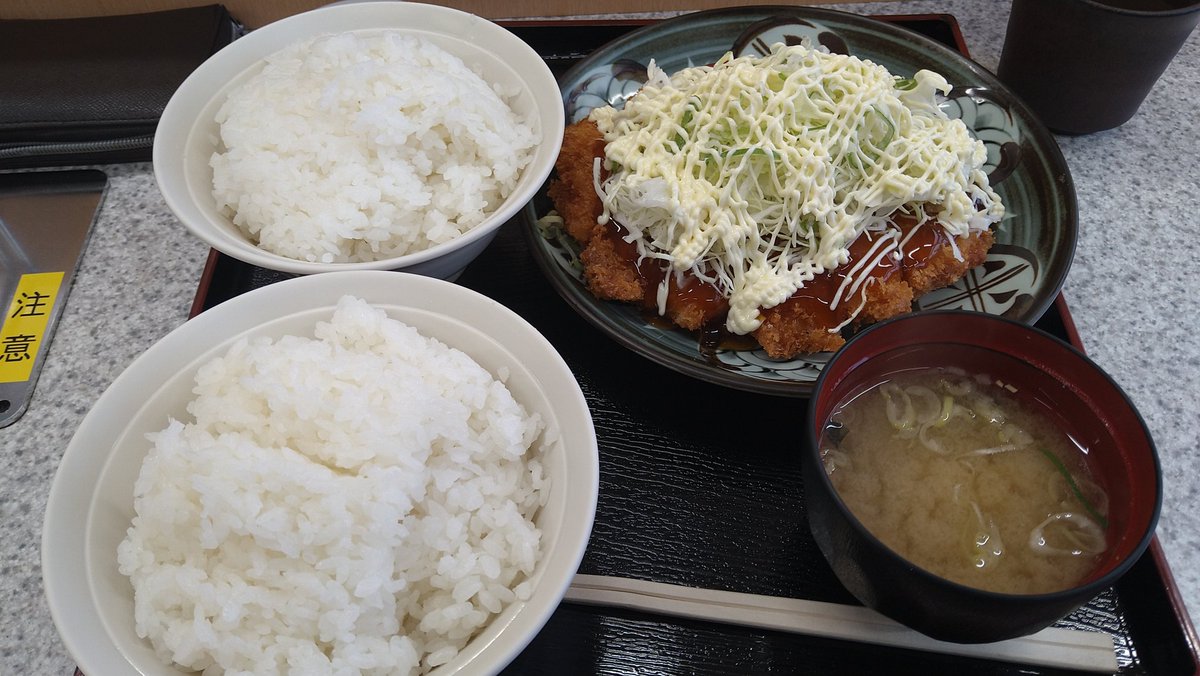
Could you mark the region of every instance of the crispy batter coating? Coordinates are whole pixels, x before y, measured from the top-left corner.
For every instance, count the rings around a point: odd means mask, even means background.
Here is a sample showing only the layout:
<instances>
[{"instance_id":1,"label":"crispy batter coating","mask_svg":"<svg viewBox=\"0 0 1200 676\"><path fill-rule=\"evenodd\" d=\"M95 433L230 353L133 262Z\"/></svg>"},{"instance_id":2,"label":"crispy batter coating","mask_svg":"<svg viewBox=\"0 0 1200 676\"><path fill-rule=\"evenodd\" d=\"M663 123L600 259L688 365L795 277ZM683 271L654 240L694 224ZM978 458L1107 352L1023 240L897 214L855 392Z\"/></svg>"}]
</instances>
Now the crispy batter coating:
<instances>
[{"instance_id":1,"label":"crispy batter coating","mask_svg":"<svg viewBox=\"0 0 1200 676\"><path fill-rule=\"evenodd\" d=\"M752 334L771 358L792 358L800 354L836 350L846 342L840 333L828 331L836 324L814 312L812 307L800 297L794 297L783 303L762 311L763 323Z\"/></svg>"},{"instance_id":2,"label":"crispy batter coating","mask_svg":"<svg viewBox=\"0 0 1200 676\"><path fill-rule=\"evenodd\" d=\"M575 238L588 243L581 253L581 261L584 266L584 277L590 291L600 299L633 302L641 302L647 291L644 280L637 269L636 264L618 245L617 237L607 235L607 226L596 224L590 234L585 238Z\"/></svg>"},{"instance_id":3,"label":"crispy batter coating","mask_svg":"<svg viewBox=\"0 0 1200 676\"><path fill-rule=\"evenodd\" d=\"M593 179L593 160L597 157L603 157L604 139L595 122L586 119L566 127L562 147L555 166L557 177L548 188L548 194L563 219L567 233L582 244L588 243L602 209L602 203L594 188Z\"/></svg>"},{"instance_id":4,"label":"crispy batter coating","mask_svg":"<svg viewBox=\"0 0 1200 676\"><path fill-rule=\"evenodd\" d=\"M860 325L873 323L909 312L912 308L912 303L916 295L901 274L895 274L885 280L870 284L867 288L865 305L856 319L856 324Z\"/></svg>"},{"instance_id":5,"label":"crispy batter coating","mask_svg":"<svg viewBox=\"0 0 1200 676\"><path fill-rule=\"evenodd\" d=\"M640 303L648 307L657 308L657 291L663 274L655 261L644 263L645 269L638 268L635 245L624 242L611 226L596 224L580 257L584 267L584 277L590 291L599 298ZM724 316L728 310L728 302L714 287L687 276L681 289L672 278L664 315L675 324L689 330L698 330L711 321Z\"/></svg>"},{"instance_id":6,"label":"crispy batter coating","mask_svg":"<svg viewBox=\"0 0 1200 676\"><path fill-rule=\"evenodd\" d=\"M715 287L691 277L685 279L682 289L677 286L674 279L671 280L671 287L667 296L666 315L676 325L689 330L697 330L714 321L723 318L728 312L729 307L728 302Z\"/></svg>"},{"instance_id":7,"label":"crispy batter coating","mask_svg":"<svg viewBox=\"0 0 1200 676\"><path fill-rule=\"evenodd\" d=\"M990 229L971 236L962 236L955 239L964 260L958 260L955 256L952 248L947 244L931 255L925 265L917 268L905 267L904 272L904 279L912 289L914 298L933 290L948 286L964 276L967 271L983 263L995 239Z\"/></svg>"},{"instance_id":8,"label":"crispy batter coating","mask_svg":"<svg viewBox=\"0 0 1200 676\"><path fill-rule=\"evenodd\" d=\"M762 311L763 322L753 335L772 358L790 358L807 353L836 350L846 342L840 332L831 330L849 319L862 300L853 298L842 304L837 311L831 311L822 303L813 301L811 296L797 295L780 305ZM865 302L853 321L853 325L865 325L909 312L914 298L912 289L901 274L892 274L886 277L874 277L866 286Z\"/></svg>"}]
</instances>

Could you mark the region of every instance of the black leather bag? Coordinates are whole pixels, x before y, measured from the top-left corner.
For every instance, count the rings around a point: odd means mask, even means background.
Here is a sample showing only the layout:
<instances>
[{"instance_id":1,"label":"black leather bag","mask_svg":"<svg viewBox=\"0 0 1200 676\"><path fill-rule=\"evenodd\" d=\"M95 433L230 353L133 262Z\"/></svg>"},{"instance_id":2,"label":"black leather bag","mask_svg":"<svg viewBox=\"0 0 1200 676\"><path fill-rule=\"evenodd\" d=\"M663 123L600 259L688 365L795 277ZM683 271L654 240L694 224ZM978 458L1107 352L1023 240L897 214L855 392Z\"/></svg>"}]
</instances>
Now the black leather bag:
<instances>
[{"instance_id":1,"label":"black leather bag","mask_svg":"<svg viewBox=\"0 0 1200 676\"><path fill-rule=\"evenodd\" d=\"M240 35L243 30L221 5L130 15L72 19L0 21L0 169L144 161L150 159L154 132L165 105L182 81L208 57Z\"/></svg>"}]
</instances>

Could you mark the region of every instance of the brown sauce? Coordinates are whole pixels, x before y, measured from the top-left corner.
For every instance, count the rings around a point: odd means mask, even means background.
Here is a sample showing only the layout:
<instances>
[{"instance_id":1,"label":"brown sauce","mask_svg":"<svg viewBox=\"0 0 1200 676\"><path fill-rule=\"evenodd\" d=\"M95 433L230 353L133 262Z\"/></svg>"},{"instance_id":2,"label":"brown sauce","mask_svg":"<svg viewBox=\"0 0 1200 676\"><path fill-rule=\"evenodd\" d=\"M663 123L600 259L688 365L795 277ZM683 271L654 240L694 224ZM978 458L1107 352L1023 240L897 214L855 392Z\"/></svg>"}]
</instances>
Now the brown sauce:
<instances>
[{"instance_id":1,"label":"brown sauce","mask_svg":"<svg viewBox=\"0 0 1200 676\"><path fill-rule=\"evenodd\" d=\"M758 349L759 345L752 335L740 335L732 333L725 327L725 317L721 316L706 323L698 333L699 349L700 354L716 364L716 356L719 351L737 351Z\"/></svg>"},{"instance_id":2,"label":"brown sauce","mask_svg":"<svg viewBox=\"0 0 1200 676\"><path fill-rule=\"evenodd\" d=\"M936 227L936 221L930 221L923 225L909 238L904 247L902 264L905 269L916 270L925 267L936 253L942 249L950 240L943 227ZM901 229L901 242L917 226L916 219L910 216L899 216L892 221Z\"/></svg>"},{"instance_id":3,"label":"brown sauce","mask_svg":"<svg viewBox=\"0 0 1200 676\"><path fill-rule=\"evenodd\" d=\"M616 255L631 265L640 278L640 285L644 292L642 302L643 306L652 306L656 305L653 291L662 280L665 266L662 261L648 258L644 259L640 258L636 243L627 241L628 231L625 227L615 221L611 220L607 223L604 235L610 242Z\"/></svg>"},{"instance_id":4,"label":"brown sauce","mask_svg":"<svg viewBox=\"0 0 1200 676\"><path fill-rule=\"evenodd\" d=\"M838 326L850 314L846 304L840 304L836 309L831 308L832 300L844 276L832 271L817 276L800 288L783 304L811 318L814 324L829 327Z\"/></svg>"},{"instance_id":5,"label":"brown sauce","mask_svg":"<svg viewBox=\"0 0 1200 676\"><path fill-rule=\"evenodd\" d=\"M865 232L849 246L849 260L835 270L818 275L799 289L783 304L812 318L814 323L830 328L843 324L860 305L861 284L854 295L849 293L856 280L846 281L849 272L859 260L868 255L881 233ZM723 325L729 304L716 287L688 275L680 287L673 277L669 283L666 305L668 317L687 312L700 315L699 345L701 354L712 357L720 350L752 349L759 346L753 337L730 334ZM665 261L647 258L639 260L637 245L624 239L629 232L619 223L610 220L605 235L613 244L615 252L637 271L643 291L641 303L649 323L675 329L675 323L657 314L657 294L667 269ZM886 282L904 269L921 269L949 241L946 232L934 221L928 221L908 238L899 261L894 254L884 255L865 275L876 283ZM900 231L898 241L902 241L917 225L916 218L899 214L892 222ZM845 281L845 286L836 308L830 306ZM860 269L855 275L864 274Z\"/></svg>"},{"instance_id":6,"label":"brown sauce","mask_svg":"<svg viewBox=\"0 0 1200 676\"><path fill-rule=\"evenodd\" d=\"M794 293L787 303L794 305L821 325L827 327L835 327L846 321L858 306L860 301L849 293L856 280L847 281L848 274L860 260L869 255L881 233L865 232L849 246L849 260L836 269L817 276ZM865 273L867 278L880 282L886 281L900 271L900 264L890 255L885 255L870 270L859 270L855 276L861 276ZM844 283L845 287L836 308L832 307L834 300ZM876 250L873 255L877 257L880 252ZM872 283L864 280L863 285Z\"/></svg>"},{"instance_id":7,"label":"brown sauce","mask_svg":"<svg viewBox=\"0 0 1200 676\"><path fill-rule=\"evenodd\" d=\"M728 309L728 302L716 287L691 276L685 276L681 286L673 275L669 282L666 304L669 315L687 312L692 312L702 317L700 325L718 317L723 318ZM641 302L644 308L657 311L658 289L667 273L667 265L664 261L648 258L639 259L637 244L624 240L629 232L617 222L610 221L605 233L613 245L615 252L624 260L630 262L640 278L643 295Z\"/></svg>"},{"instance_id":8,"label":"brown sauce","mask_svg":"<svg viewBox=\"0 0 1200 676\"><path fill-rule=\"evenodd\" d=\"M673 275L669 284L666 305L668 313L672 315L690 315L700 317L698 324L705 324L714 319L723 320L728 311L728 302L720 291L713 285L690 276L684 276L681 287Z\"/></svg>"}]
</instances>

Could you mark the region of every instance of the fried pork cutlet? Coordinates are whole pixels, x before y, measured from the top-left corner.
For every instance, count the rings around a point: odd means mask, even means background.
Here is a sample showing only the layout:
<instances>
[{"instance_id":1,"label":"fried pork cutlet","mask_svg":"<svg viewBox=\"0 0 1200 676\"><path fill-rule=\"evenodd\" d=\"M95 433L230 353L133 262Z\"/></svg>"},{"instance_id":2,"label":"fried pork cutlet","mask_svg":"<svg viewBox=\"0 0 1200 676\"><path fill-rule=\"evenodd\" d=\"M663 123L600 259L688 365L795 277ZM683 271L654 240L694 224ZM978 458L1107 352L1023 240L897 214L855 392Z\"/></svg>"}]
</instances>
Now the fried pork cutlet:
<instances>
[{"instance_id":1,"label":"fried pork cutlet","mask_svg":"<svg viewBox=\"0 0 1200 676\"><path fill-rule=\"evenodd\" d=\"M581 253L585 280L591 292L601 299L641 303L653 307L657 306L657 288L663 273L648 262L638 266L636 246L620 239L626 232L615 225L599 225L598 219L602 212L602 202L595 192L592 167L595 158L603 157L604 139L594 122L586 120L568 126L556 166L556 176L549 189L549 195L563 219L566 232L584 247ZM695 330L727 311L728 303L715 289L696 280L685 280L682 288L676 288L674 281L666 302L666 316L684 329Z\"/></svg>"},{"instance_id":2,"label":"fried pork cutlet","mask_svg":"<svg viewBox=\"0 0 1200 676\"><path fill-rule=\"evenodd\" d=\"M558 177L549 187L548 194L562 218L568 234L582 244L587 244L597 223L597 218L602 212L602 203L594 188L593 177L593 160L604 156L605 141L595 122L586 119L566 127L562 146L555 168Z\"/></svg>"},{"instance_id":3,"label":"fried pork cutlet","mask_svg":"<svg viewBox=\"0 0 1200 676\"><path fill-rule=\"evenodd\" d=\"M682 285L677 284L675 277L671 279L666 301L665 314L675 324L688 330L699 330L710 324L715 320L722 319L728 312L729 307L728 302L716 287L690 276L684 276Z\"/></svg>"},{"instance_id":4,"label":"fried pork cutlet","mask_svg":"<svg viewBox=\"0 0 1200 676\"><path fill-rule=\"evenodd\" d=\"M590 291L599 298L639 303L648 308L657 309L657 294L664 272L656 261L638 261L636 245L622 240L624 230L612 225L596 224L580 256L584 267L584 277ZM715 287L691 277L685 277L681 285L672 277L666 299L665 316L678 326L690 330L698 330L707 323L724 315L728 309L728 302Z\"/></svg>"},{"instance_id":5,"label":"fried pork cutlet","mask_svg":"<svg viewBox=\"0 0 1200 676\"><path fill-rule=\"evenodd\" d=\"M782 304L762 310L763 321L753 335L770 357L777 358L789 358L805 353L837 350L845 342L840 333L829 331L838 323L829 321L823 316L827 310L819 308L806 297L794 296Z\"/></svg>"},{"instance_id":6,"label":"fried pork cutlet","mask_svg":"<svg viewBox=\"0 0 1200 676\"><path fill-rule=\"evenodd\" d=\"M839 349L845 341L840 332L829 330L850 323L858 327L910 312L914 299L930 291L948 286L985 260L993 239L992 232L986 231L954 239L964 259L959 261L945 237L936 237L932 244L905 248L905 252L896 266L881 265L864 284L866 298L851 298L831 310L829 300L837 294L835 290L844 278L844 273L833 271L815 279L782 304L762 311L763 323L752 335L772 358L791 358L800 354ZM855 258L852 245L852 261L838 269L843 270L851 266ZM859 306L857 316L852 315Z\"/></svg>"},{"instance_id":7,"label":"fried pork cutlet","mask_svg":"<svg viewBox=\"0 0 1200 676\"><path fill-rule=\"evenodd\" d=\"M794 357L799 354L835 350L845 343L838 329L847 324L866 324L910 311L913 295L901 272L901 263L890 254L880 257L877 264L866 272L866 279L847 278L849 270L865 257L873 258L872 246L878 241L878 234L865 233L850 246L848 262L836 270L827 272L813 279L782 304L761 311L763 322L753 335L770 356L780 358Z\"/></svg>"},{"instance_id":8,"label":"fried pork cutlet","mask_svg":"<svg viewBox=\"0 0 1200 676\"><path fill-rule=\"evenodd\" d=\"M763 323L752 335L772 358L791 358L800 354L836 350L844 344L845 340L839 331L832 330L848 322L858 325L868 324L909 312L914 296L913 291L900 273L887 276L877 276L865 283L865 298L852 298L830 311L828 300L832 293L806 292L803 288L781 305L762 310Z\"/></svg>"},{"instance_id":9,"label":"fried pork cutlet","mask_svg":"<svg viewBox=\"0 0 1200 676\"><path fill-rule=\"evenodd\" d=\"M762 310L762 325L752 334L770 357L784 359L808 353L835 350L846 342L837 327L872 323L908 312L915 298L959 280L968 270L982 263L994 239L990 230L955 240L963 260L959 260L942 230L933 223L909 239L898 262L890 257L881 261L854 293L830 307L854 260L867 254L873 240L866 234L851 246L851 263L815 279L782 304ZM567 127L562 150L556 166L557 177L548 190L570 236L581 243L585 284L600 299L639 303L646 308L657 309L657 290L664 273L658 261L639 260L636 245L623 240L626 231L616 223L598 224L603 205L595 192L592 171L594 159L604 155L604 140L594 122L586 120ZM725 315L729 304L713 286L686 277L681 289L673 277L666 300L666 317L683 329L698 330ZM904 236L916 221L900 220L897 224Z\"/></svg>"},{"instance_id":10,"label":"fried pork cutlet","mask_svg":"<svg viewBox=\"0 0 1200 676\"><path fill-rule=\"evenodd\" d=\"M917 295L901 275L897 275L880 282L872 283L867 287L865 304L856 319L856 324L868 324L884 320L910 311L912 307L912 302Z\"/></svg>"},{"instance_id":11,"label":"fried pork cutlet","mask_svg":"<svg viewBox=\"0 0 1200 676\"><path fill-rule=\"evenodd\" d=\"M946 287L960 279L971 269L983 263L995 239L991 230L984 230L975 235L955 238L955 242L961 254L962 260L957 259L953 249L947 242L927 257L922 265L904 265L904 279L912 289L914 297L918 297L930 291Z\"/></svg>"},{"instance_id":12,"label":"fried pork cutlet","mask_svg":"<svg viewBox=\"0 0 1200 676\"><path fill-rule=\"evenodd\" d=\"M595 224L593 215L593 228L586 237L574 237L585 245L581 255L585 280L590 291L600 299L633 302L641 302L647 295L647 281L640 273L636 263L636 258L629 255L629 245L624 242L605 225Z\"/></svg>"}]
</instances>

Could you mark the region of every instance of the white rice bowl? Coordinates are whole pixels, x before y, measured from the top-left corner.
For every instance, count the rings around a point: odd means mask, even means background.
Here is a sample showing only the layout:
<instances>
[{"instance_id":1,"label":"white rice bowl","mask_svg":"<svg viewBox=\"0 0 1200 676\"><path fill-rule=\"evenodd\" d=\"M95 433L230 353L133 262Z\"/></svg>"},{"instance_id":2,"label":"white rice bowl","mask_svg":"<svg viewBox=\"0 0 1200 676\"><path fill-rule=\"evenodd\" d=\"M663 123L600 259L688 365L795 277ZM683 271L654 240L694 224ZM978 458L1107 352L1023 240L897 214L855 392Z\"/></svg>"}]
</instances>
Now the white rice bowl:
<instances>
[{"instance_id":1,"label":"white rice bowl","mask_svg":"<svg viewBox=\"0 0 1200 676\"><path fill-rule=\"evenodd\" d=\"M326 35L298 42L266 58L262 70L231 92L216 114L222 144L212 156L213 194L217 207L263 249L293 259L325 263L363 262L404 255L453 240L484 221L513 191L522 170L529 165L540 138L535 119L517 114L508 102L520 92L491 86L459 58L420 36L397 31L359 31Z\"/></svg>"},{"instance_id":2,"label":"white rice bowl","mask_svg":"<svg viewBox=\"0 0 1200 676\"><path fill-rule=\"evenodd\" d=\"M210 673L412 674L447 663L507 603L530 598L528 580L540 555L540 533L532 519L545 500L546 481L540 461L541 418L524 410L505 386L465 354L421 334L349 295L340 301L330 322L317 323L314 338L295 336L238 341L228 352L198 369L189 423L173 420L156 435L135 487L135 519L117 553L121 573L132 577L137 634L150 639L162 659Z\"/></svg>"},{"instance_id":3,"label":"white rice bowl","mask_svg":"<svg viewBox=\"0 0 1200 676\"><path fill-rule=\"evenodd\" d=\"M510 31L482 17L439 5L389 1L336 3L280 19L252 31L212 55L183 81L163 110L154 138L153 163L156 182L169 209L193 235L229 257L260 267L296 275L351 270L398 270L453 280L542 187L552 170L562 142L564 111L558 84L548 65L532 47ZM317 122L310 123L311 104L276 97L278 124L265 124L252 113L241 137L265 152L232 151L242 157L235 179L214 155L229 155L217 117L233 93L261 74L269 59L301 44L330 35L329 52L338 54L347 34L359 40L389 35L421 41L451 55L487 83L488 99L500 98L537 139L505 198L496 204L511 167L522 161L525 132L501 133L483 96L467 95L463 83L373 67L351 68L350 83L384 87L413 104L408 82L447 94L424 94L424 100L458 101L414 116L405 108L405 124L413 128L443 119L467 122L478 141L467 139L473 149L445 143L446 131L436 124L433 136L410 133L402 144L394 133L370 135L395 114L377 114L382 104L362 113L353 129L324 126L334 137L315 143ZM332 95L324 104L331 110L355 110L355 102ZM287 256L260 246L259 240L291 243ZM500 146L515 148L513 157L493 159ZM446 197L451 186L468 191L452 201ZM446 144L448 160L430 154ZM303 217L279 219L303 206ZM262 224L269 222L280 231L263 234ZM403 58L431 61L434 57L411 54ZM255 220L257 225L234 223L234 218ZM483 201L483 220L472 224ZM423 187L409 192L415 176Z\"/></svg>"},{"instance_id":4,"label":"white rice bowl","mask_svg":"<svg viewBox=\"0 0 1200 676\"><path fill-rule=\"evenodd\" d=\"M354 271L297 277L242 294L191 319L139 356L97 400L66 449L51 488L42 538L42 571L48 605L65 647L84 673L172 676L193 672L169 661L175 652L201 661L199 644L220 645L219 654L267 655L241 673L263 673L269 660L287 659L290 673L328 673L327 657L353 660L344 673L404 673L403 665L421 658L434 675L497 673L521 651L555 611L577 569L590 534L598 489L598 452L588 405L568 366L544 337L511 310L465 287L422 276L376 271ZM380 375L375 357L353 357L329 395L328 365L314 363L341 349L313 341L317 324L330 321L339 300L350 294L448 348L411 345L406 328L343 332L337 338L377 352L393 341L416 359L396 358L391 367L418 374L433 362L459 375L435 378L436 385L386 386L384 399L355 399L348 384ZM259 344L292 342L287 336L311 337L294 346L312 362L290 371L258 352ZM283 422L301 425L300 438L324 437L328 444L281 451ZM378 441L396 433L415 443L430 439L429 425L443 442L425 453ZM148 618L172 629L156 646L139 622ZM253 416L266 416L257 437L234 430ZM537 531L539 550L531 573L525 536ZM493 510L490 496L507 491L512 504ZM166 549L148 562L147 534ZM499 380L526 414L521 419L495 382ZM145 578L140 599L123 570ZM372 310L354 319L369 328L380 316ZM421 507L416 504L416 476L425 477ZM288 581L271 583L270 570L287 571ZM429 469L394 468L423 458ZM145 534L129 533L135 517L144 521ZM194 406L198 374L206 402ZM216 541L233 545L220 554L207 548ZM234 620L257 635L238 637ZM480 457L483 445L509 449ZM518 462L516 448L537 435ZM532 526L516 514L533 507ZM461 529L450 523L474 508ZM487 536L493 529L506 533L501 543ZM466 421L446 422L456 410Z\"/></svg>"}]
</instances>

